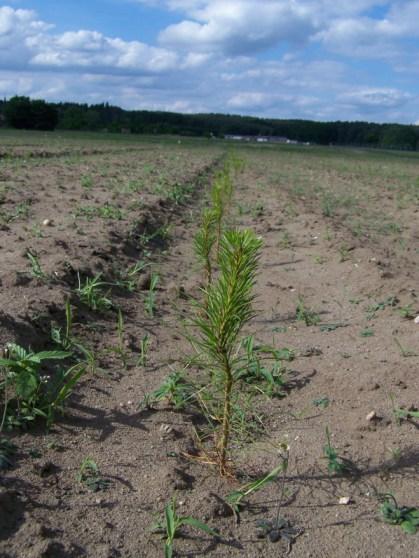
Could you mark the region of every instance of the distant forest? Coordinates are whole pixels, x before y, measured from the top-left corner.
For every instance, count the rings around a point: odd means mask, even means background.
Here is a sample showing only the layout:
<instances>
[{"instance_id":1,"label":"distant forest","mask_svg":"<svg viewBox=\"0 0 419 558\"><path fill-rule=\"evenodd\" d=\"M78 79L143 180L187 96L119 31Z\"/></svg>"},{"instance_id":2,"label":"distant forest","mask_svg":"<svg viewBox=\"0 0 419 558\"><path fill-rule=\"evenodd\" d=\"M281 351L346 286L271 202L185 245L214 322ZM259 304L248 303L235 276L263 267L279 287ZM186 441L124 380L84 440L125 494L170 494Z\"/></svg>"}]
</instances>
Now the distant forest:
<instances>
[{"instance_id":1,"label":"distant forest","mask_svg":"<svg viewBox=\"0 0 419 558\"><path fill-rule=\"evenodd\" d=\"M50 103L21 96L16 96L0 102L0 125L21 129L50 130L58 129L66 130L106 131L116 133L157 134L173 134L178 135L222 138L227 135L268 136L281 136L295 141L326 145L364 146L408 150L419 150L419 126L394 124L382 124L363 122L318 122L309 120L287 119L270 119L224 114L182 114L170 112L137 110L126 110L105 103L93 105L72 103Z\"/></svg>"}]
</instances>

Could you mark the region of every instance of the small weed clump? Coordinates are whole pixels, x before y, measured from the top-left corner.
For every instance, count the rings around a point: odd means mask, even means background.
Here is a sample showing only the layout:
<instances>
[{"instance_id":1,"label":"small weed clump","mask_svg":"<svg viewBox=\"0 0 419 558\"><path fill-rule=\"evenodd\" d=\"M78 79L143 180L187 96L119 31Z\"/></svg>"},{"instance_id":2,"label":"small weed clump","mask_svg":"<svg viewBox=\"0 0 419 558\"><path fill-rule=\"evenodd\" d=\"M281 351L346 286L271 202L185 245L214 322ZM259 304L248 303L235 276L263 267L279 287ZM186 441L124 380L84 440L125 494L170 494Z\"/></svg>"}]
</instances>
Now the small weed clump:
<instances>
[{"instance_id":1,"label":"small weed clump","mask_svg":"<svg viewBox=\"0 0 419 558\"><path fill-rule=\"evenodd\" d=\"M81 363L68 368L59 367L49 373L45 373L42 367L44 361L68 359L72 353L60 351L44 351L36 353L31 352L16 344L9 344L6 349L6 357L0 359L0 392L4 401L0 432L4 426L9 429L24 426L33 421L38 417L44 418L48 426L52 423L56 412L61 411L66 400L85 371L85 367Z\"/></svg>"},{"instance_id":2,"label":"small weed clump","mask_svg":"<svg viewBox=\"0 0 419 558\"><path fill-rule=\"evenodd\" d=\"M335 448L331 444L330 430L326 426L326 437L327 441L324 447L324 456L327 460L328 470L330 473L334 473L338 475L351 474L349 473L355 472L355 467L352 462L340 456Z\"/></svg>"},{"instance_id":3,"label":"small weed clump","mask_svg":"<svg viewBox=\"0 0 419 558\"><path fill-rule=\"evenodd\" d=\"M248 483L227 495L225 499L228 504L232 509L237 520L242 509L246 503L246 499L263 488L268 484L276 480L279 474L286 472L288 465L288 457L287 454L282 463L276 467L266 475L254 481Z\"/></svg>"},{"instance_id":4,"label":"small weed clump","mask_svg":"<svg viewBox=\"0 0 419 558\"><path fill-rule=\"evenodd\" d=\"M380 514L385 522L394 525L400 525L404 532L410 534L415 534L419 528L419 508L411 507L399 506L393 495L389 494L384 494L384 501L380 507Z\"/></svg>"},{"instance_id":5,"label":"small weed clump","mask_svg":"<svg viewBox=\"0 0 419 558\"><path fill-rule=\"evenodd\" d=\"M78 286L76 291L81 301L87 305L90 308L95 311L109 310L112 306L112 302L108 297L108 295L103 293L103 287L109 286L109 283L101 280L102 274L98 274L92 278L86 277L83 284L81 280L80 275L78 275Z\"/></svg>"},{"instance_id":6,"label":"small weed clump","mask_svg":"<svg viewBox=\"0 0 419 558\"><path fill-rule=\"evenodd\" d=\"M307 307L303 298L299 296L296 311L296 317L297 321L303 321L306 326L310 326L317 325L320 321L320 316L316 312L311 309L307 308Z\"/></svg>"},{"instance_id":7,"label":"small weed clump","mask_svg":"<svg viewBox=\"0 0 419 558\"><path fill-rule=\"evenodd\" d=\"M31 267L31 275L36 278L39 279L45 279L46 275L42 269L39 261L39 257L34 253L33 253L29 251L25 254L29 260Z\"/></svg>"},{"instance_id":8,"label":"small weed clump","mask_svg":"<svg viewBox=\"0 0 419 558\"><path fill-rule=\"evenodd\" d=\"M108 488L110 484L109 480L102 477L99 470L98 466L92 458L88 457L84 459L76 476L77 481L85 486L89 490L93 492L97 492Z\"/></svg>"},{"instance_id":9,"label":"small weed clump","mask_svg":"<svg viewBox=\"0 0 419 558\"><path fill-rule=\"evenodd\" d=\"M189 526L200 530L212 536L216 537L219 535L204 523L190 516L178 516L176 509L176 503L174 497L165 507L164 512L164 518L158 520L152 528L152 531L156 533L161 533L165 535L166 539L164 547L164 554L165 558L172 558L173 554L173 547L175 538L180 535L181 528L184 526Z\"/></svg>"}]
</instances>

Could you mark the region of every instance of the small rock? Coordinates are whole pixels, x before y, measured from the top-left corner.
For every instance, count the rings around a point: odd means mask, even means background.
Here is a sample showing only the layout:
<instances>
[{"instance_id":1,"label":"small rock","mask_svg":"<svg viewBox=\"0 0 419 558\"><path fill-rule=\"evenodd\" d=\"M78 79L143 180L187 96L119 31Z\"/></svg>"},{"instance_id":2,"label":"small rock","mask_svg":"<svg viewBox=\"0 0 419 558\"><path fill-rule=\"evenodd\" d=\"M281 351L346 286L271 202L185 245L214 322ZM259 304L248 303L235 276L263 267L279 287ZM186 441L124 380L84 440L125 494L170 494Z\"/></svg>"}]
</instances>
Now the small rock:
<instances>
[{"instance_id":1,"label":"small rock","mask_svg":"<svg viewBox=\"0 0 419 558\"><path fill-rule=\"evenodd\" d=\"M373 421L377 421L381 420L381 416L380 418L375 411L371 411L366 417L366 420L370 422Z\"/></svg>"},{"instance_id":2,"label":"small rock","mask_svg":"<svg viewBox=\"0 0 419 558\"><path fill-rule=\"evenodd\" d=\"M51 226L52 224L52 220L48 219L44 219L42 222L42 225L46 227L47 226Z\"/></svg>"},{"instance_id":3,"label":"small rock","mask_svg":"<svg viewBox=\"0 0 419 558\"><path fill-rule=\"evenodd\" d=\"M419 324L419 316L417 316L414 320L415 325L416 324Z\"/></svg>"},{"instance_id":4,"label":"small rock","mask_svg":"<svg viewBox=\"0 0 419 558\"><path fill-rule=\"evenodd\" d=\"M339 500L339 505L349 505L351 502L351 498L349 497L341 497Z\"/></svg>"}]
</instances>

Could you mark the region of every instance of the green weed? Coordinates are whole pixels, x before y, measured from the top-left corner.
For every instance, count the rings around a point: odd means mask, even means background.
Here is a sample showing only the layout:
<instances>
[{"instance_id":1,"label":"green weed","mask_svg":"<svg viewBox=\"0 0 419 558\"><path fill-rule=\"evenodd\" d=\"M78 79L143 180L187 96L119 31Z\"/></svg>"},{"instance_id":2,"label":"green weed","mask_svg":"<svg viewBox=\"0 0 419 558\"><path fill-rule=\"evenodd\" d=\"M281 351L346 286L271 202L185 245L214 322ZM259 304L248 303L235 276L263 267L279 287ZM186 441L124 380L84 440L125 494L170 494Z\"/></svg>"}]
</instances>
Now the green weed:
<instances>
[{"instance_id":1,"label":"green weed","mask_svg":"<svg viewBox=\"0 0 419 558\"><path fill-rule=\"evenodd\" d=\"M339 475L345 474L351 472L353 469L353 465L346 459L340 456L335 448L331 445L331 441L330 434L328 427L326 427L326 436L327 442L323 449L324 453L324 457L327 459L328 471L331 473L335 473Z\"/></svg>"},{"instance_id":2,"label":"green weed","mask_svg":"<svg viewBox=\"0 0 419 558\"><path fill-rule=\"evenodd\" d=\"M246 502L245 501L246 499L263 488L268 484L272 482L278 478L279 474L285 472L288 466L288 456L286 456L281 464L276 467L266 475L256 480L246 484L237 490L232 492L225 497L225 500L232 509L237 519L241 511Z\"/></svg>"},{"instance_id":3,"label":"green weed","mask_svg":"<svg viewBox=\"0 0 419 558\"><path fill-rule=\"evenodd\" d=\"M399 308L399 312L401 316L402 317L406 319L413 319L416 315L414 311L413 306L412 304L408 304Z\"/></svg>"},{"instance_id":4,"label":"green weed","mask_svg":"<svg viewBox=\"0 0 419 558\"><path fill-rule=\"evenodd\" d=\"M304 299L300 296L298 299L296 310L296 317L297 321L303 321L307 326L311 326L316 325L320 322L320 316L315 312L313 310L306 307Z\"/></svg>"},{"instance_id":5,"label":"green weed","mask_svg":"<svg viewBox=\"0 0 419 558\"><path fill-rule=\"evenodd\" d=\"M86 277L83 284L78 273L78 285L76 292L83 303L93 310L109 310L112 306L112 302L103 291L103 287L110 284L101 280L102 274L98 274L92 278Z\"/></svg>"},{"instance_id":6,"label":"green weed","mask_svg":"<svg viewBox=\"0 0 419 558\"><path fill-rule=\"evenodd\" d=\"M375 332L370 328L365 328L360 332L360 336L366 338L366 337L370 337L374 336Z\"/></svg>"},{"instance_id":7,"label":"green weed","mask_svg":"<svg viewBox=\"0 0 419 558\"><path fill-rule=\"evenodd\" d=\"M149 348L150 348L151 342L150 338L148 334L145 334L141 340L140 341L140 355L138 359L138 365L144 367L147 365Z\"/></svg>"},{"instance_id":8,"label":"green weed","mask_svg":"<svg viewBox=\"0 0 419 558\"><path fill-rule=\"evenodd\" d=\"M137 289L138 275L144 271L149 264L142 260L132 265L122 272L118 270L118 277L113 284L118 287L128 291L129 292L133 292Z\"/></svg>"},{"instance_id":9,"label":"green weed","mask_svg":"<svg viewBox=\"0 0 419 558\"><path fill-rule=\"evenodd\" d=\"M85 371L83 365L76 365L67 369L57 368L52 375L43 373L42 365L47 360L62 360L70 357L72 353L60 351L45 351L36 353L30 352L17 344L9 344L6 349L6 358L0 359L0 372L1 376L0 389L4 399L3 415L0 432L5 424L8 428L21 426L33 421L38 417L44 418L48 426L52 423L57 410L62 411L63 404Z\"/></svg>"},{"instance_id":10,"label":"green weed","mask_svg":"<svg viewBox=\"0 0 419 558\"><path fill-rule=\"evenodd\" d=\"M178 516L176 509L175 499L173 497L169 504L166 505L164 511L164 518L160 520L152 527L152 531L158 533L165 533L166 539L164 549L164 554L165 558L172 558L173 554L173 547L175 538L180 535L181 528L184 526L189 526L200 530L212 536L218 536L218 534L204 523L190 516Z\"/></svg>"},{"instance_id":11,"label":"green weed","mask_svg":"<svg viewBox=\"0 0 419 558\"><path fill-rule=\"evenodd\" d=\"M403 531L408 534L415 534L419 527L419 508L411 507L399 506L396 500L392 494L387 494L383 495L384 501L380 507L380 514L385 522L394 525L400 525Z\"/></svg>"},{"instance_id":12,"label":"green weed","mask_svg":"<svg viewBox=\"0 0 419 558\"><path fill-rule=\"evenodd\" d=\"M92 492L96 492L107 489L110 485L110 481L102 477L100 473L99 469L95 461L92 458L88 457L83 460L83 461L76 476L77 481L85 486Z\"/></svg>"},{"instance_id":13,"label":"green weed","mask_svg":"<svg viewBox=\"0 0 419 558\"><path fill-rule=\"evenodd\" d=\"M156 308L157 286L159 280L159 276L157 273L153 272L151 275L149 290L148 291L145 298L145 308L147 313L150 317L154 316Z\"/></svg>"},{"instance_id":14,"label":"green weed","mask_svg":"<svg viewBox=\"0 0 419 558\"><path fill-rule=\"evenodd\" d=\"M150 407L153 403L166 400L169 405L173 405L177 409L184 409L190 402L194 400L196 389L191 383L186 380L182 372L177 371L169 374L160 387L145 397L144 404Z\"/></svg>"},{"instance_id":15,"label":"green weed","mask_svg":"<svg viewBox=\"0 0 419 558\"><path fill-rule=\"evenodd\" d=\"M39 256L29 251L25 254L29 260L31 267L31 275L36 278L41 279L45 279L46 275L43 271L40 264L39 260Z\"/></svg>"}]
</instances>

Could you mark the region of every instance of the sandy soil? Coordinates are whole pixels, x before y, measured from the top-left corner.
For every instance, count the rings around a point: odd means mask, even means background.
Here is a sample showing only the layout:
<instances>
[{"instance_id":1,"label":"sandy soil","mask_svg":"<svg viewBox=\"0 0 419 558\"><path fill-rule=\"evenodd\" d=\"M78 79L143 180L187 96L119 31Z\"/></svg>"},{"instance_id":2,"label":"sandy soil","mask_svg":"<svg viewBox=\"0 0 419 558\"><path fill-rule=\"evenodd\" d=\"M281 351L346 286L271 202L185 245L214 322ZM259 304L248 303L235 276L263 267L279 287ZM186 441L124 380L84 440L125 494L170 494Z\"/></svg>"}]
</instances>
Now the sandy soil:
<instances>
[{"instance_id":1,"label":"sandy soil","mask_svg":"<svg viewBox=\"0 0 419 558\"><path fill-rule=\"evenodd\" d=\"M183 336L182 319L191 313L191 297L198 297L201 274L193 253L193 239L205 195L225 148L210 144L184 145L175 141L158 144L76 144L48 150L48 145L4 146L1 170L0 346L12 341L36 349L51 348L51 324L64 325L64 300L70 298L74 316L74 335L91 347L97 357L97 370L85 376L68 402L67 411L47 433L40 422L26 431L4 433L19 447L11 468L0 476L0 556L7 558L76 557L163 557L162 539L149 529L174 494L180 513L200 519L219 532L218 539L188 528L175 541L176 556L253 557L262 556L328 557L417 556L418 538L380 520L378 495L391 492L402 506L419 505L418 420L395 421L394 408L416 409L419 384L417 346L419 326L401 316L400 309L409 305L415 316L419 309L416 288L419 273L414 226L418 201L407 202L406 175L417 181L419 160L388 157L391 197L383 196L386 180L373 180L383 163L364 153L329 153L244 148L239 151L247 166L236 180L236 191L229 218L231 224L254 229L264 241L257 286L257 315L248 328L259 342L294 350L295 360L285 363L286 397L270 399L262 395L252 400L245 421L259 422L259 431L232 444L237 479L221 478L215 468L184 456L196 453L194 430L203 420L192 410L181 412L161 403L152 409L139 406L145 395L156 389L171 371L178 369L191 350ZM152 265L136 276L137 288L132 292L113 287L109 296L124 315L124 343L129 357L126 369L111 348L118 344L115 309L93 313L76 297L77 278L102 273L107 282L115 282L120 271L143 259ZM289 465L285 476L251 497L237 524L223 498L242 483L265 474L280 462L279 444L289 445ZM274 518L278 512L295 531L289 542L258 538L257 520ZM326 426L340 455L355 464L352 474L341 477L328 472L324 451ZM94 459L109 487L94 493L75 479L85 457ZM144 308L151 270L159 274L155 315L150 317ZM319 317L319 323L309 326L295 318L299 299ZM324 192L336 201L349 192L357 200L325 211ZM45 278L33 278L26 253L37 254ZM146 333L152 342L145 367L139 363L140 342ZM175 194L178 184L192 184L195 189L180 201ZM401 222L402 227L372 228L374 217L383 223ZM350 499L347 505L338 504L342 497ZM189 367L191 379L200 373Z\"/></svg>"}]
</instances>

